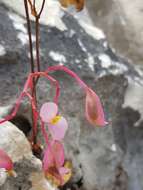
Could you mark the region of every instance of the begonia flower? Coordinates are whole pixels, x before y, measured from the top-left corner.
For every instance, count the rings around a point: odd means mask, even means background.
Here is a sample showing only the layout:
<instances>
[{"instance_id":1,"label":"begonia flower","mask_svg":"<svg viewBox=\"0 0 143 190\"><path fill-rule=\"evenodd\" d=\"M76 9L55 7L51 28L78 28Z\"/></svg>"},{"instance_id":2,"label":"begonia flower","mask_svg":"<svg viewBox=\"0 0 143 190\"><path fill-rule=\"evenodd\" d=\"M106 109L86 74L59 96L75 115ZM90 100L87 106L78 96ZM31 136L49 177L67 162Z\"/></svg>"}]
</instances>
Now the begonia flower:
<instances>
[{"instance_id":1,"label":"begonia flower","mask_svg":"<svg viewBox=\"0 0 143 190\"><path fill-rule=\"evenodd\" d=\"M86 94L85 107L85 115L88 122L94 126L106 126L104 125L108 124L105 120L103 109L99 98L95 92L84 83L85 82L81 80L78 75L66 67L65 66L57 65L59 66L54 66L48 67L47 72L58 71L63 71L65 72L77 81L79 85L83 88Z\"/></svg>"},{"instance_id":2,"label":"begonia flower","mask_svg":"<svg viewBox=\"0 0 143 190\"><path fill-rule=\"evenodd\" d=\"M9 176L15 176L15 172L13 170L13 163L11 159L8 155L4 150L0 149L0 168L1 168L5 169Z\"/></svg>"},{"instance_id":3,"label":"begonia flower","mask_svg":"<svg viewBox=\"0 0 143 190\"><path fill-rule=\"evenodd\" d=\"M71 165L69 162L65 162L64 149L62 144L58 141L53 141L48 144L46 149L44 153L43 164L43 169L45 176L51 183L57 187L65 184L70 178L72 173L71 170Z\"/></svg>"},{"instance_id":4,"label":"begonia flower","mask_svg":"<svg viewBox=\"0 0 143 190\"><path fill-rule=\"evenodd\" d=\"M58 112L58 108L57 104L56 104L52 102L48 102L43 104L40 110L40 116L43 122L46 123L47 123L49 131L51 135L54 140L62 140L64 138L66 131L68 128L68 124L65 118L57 114Z\"/></svg>"},{"instance_id":5,"label":"begonia flower","mask_svg":"<svg viewBox=\"0 0 143 190\"><path fill-rule=\"evenodd\" d=\"M89 122L90 123L93 125L102 126L104 126L108 123L105 121L103 109L99 98L97 95L92 89L88 88L86 90L86 95L85 110L85 114L86 118Z\"/></svg>"}]
</instances>

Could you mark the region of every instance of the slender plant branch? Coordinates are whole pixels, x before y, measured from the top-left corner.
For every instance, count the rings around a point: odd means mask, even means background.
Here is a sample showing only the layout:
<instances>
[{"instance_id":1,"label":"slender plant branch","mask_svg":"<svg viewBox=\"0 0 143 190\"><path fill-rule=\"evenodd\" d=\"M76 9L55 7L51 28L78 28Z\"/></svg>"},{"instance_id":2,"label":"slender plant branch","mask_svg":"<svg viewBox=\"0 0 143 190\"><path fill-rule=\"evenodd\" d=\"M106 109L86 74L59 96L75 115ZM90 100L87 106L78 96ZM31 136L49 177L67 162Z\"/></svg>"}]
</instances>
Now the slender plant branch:
<instances>
[{"instance_id":1,"label":"slender plant branch","mask_svg":"<svg viewBox=\"0 0 143 190\"><path fill-rule=\"evenodd\" d=\"M42 3L41 8L39 12L40 13L36 13L36 21L35 19L36 24L35 29L36 27L36 56L37 70L39 73L40 69L40 57L39 50L40 44L39 46L40 42L39 37L40 36L39 31L39 20L41 15L44 8L45 2L45 0L43 0Z\"/></svg>"},{"instance_id":2,"label":"slender plant branch","mask_svg":"<svg viewBox=\"0 0 143 190\"><path fill-rule=\"evenodd\" d=\"M39 18L37 15L36 19L35 23L36 21L35 25L36 35L36 59L37 71L40 71L40 60L39 47Z\"/></svg>"},{"instance_id":3,"label":"slender plant branch","mask_svg":"<svg viewBox=\"0 0 143 190\"><path fill-rule=\"evenodd\" d=\"M30 0L27 1L27 0L24 0L25 8L26 15L27 25L29 39L30 55L31 71L33 74L35 71L34 59L33 54L33 46L32 39L31 30L31 26L29 14L28 8L28 1L29 2L31 9L32 11L32 4ZM33 78L33 84L32 95L35 101L35 105L36 103L36 96L35 87L36 83L35 85L35 81ZM35 121L34 119L33 108L31 104L32 116L33 132L33 134L35 134L35 129L34 131L35 125ZM33 141L36 142L36 136L37 135L33 135Z\"/></svg>"},{"instance_id":4,"label":"slender plant branch","mask_svg":"<svg viewBox=\"0 0 143 190\"><path fill-rule=\"evenodd\" d=\"M35 8L35 2L36 4L35 0L33 0L33 5Z\"/></svg>"},{"instance_id":5,"label":"slender plant branch","mask_svg":"<svg viewBox=\"0 0 143 190\"><path fill-rule=\"evenodd\" d=\"M41 8L38 14L39 19L41 15L44 8L45 2L45 0L43 0Z\"/></svg>"},{"instance_id":6,"label":"slender plant branch","mask_svg":"<svg viewBox=\"0 0 143 190\"><path fill-rule=\"evenodd\" d=\"M24 0L25 5L25 9L26 13L27 24L29 39L30 52L31 58L31 72L34 73L36 71L40 72L40 55L39 51L40 45L39 34L40 36L39 27L39 23L40 17L42 13L45 4L45 0L42 1L41 9L40 9L39 13L37 13L36 6L36 1L34 0L33 1L29 0ZM29 15L28 6L28 2L29 4L31 9L31 13L35 18L35 25L36 43L36 58L35 63L34 65L33 50L33 46L31 34L31 25ZM37 79L33 78L32 81L33 85L32 86L31 93L35 107L36 110L37 106L37 101L36 90L36 86L38 82L39 77L35 78ZM35 122L36 113L33 108L33 105L31 105L32 110L32 114L33 132L33 141L35 145L37 141L36 135L37 131L34 129L37 129L37 121Z\"/></svg>"},{"instance_id":7,"label":"slender plant branch","mask_svg":"<svg viewBox=\"0 0 143 190\"><path fill-rule=\"evenodd\" d=\"M33 50L32 38L31 33L31 27L29 15L28 6L27 0L24 0L25 10L27 23L27 27L29 39L29 45L30 53L30 57L31 71L33 74L34 70L34 65Z\"/></svg>"},{"instance_id":8,"label":"slender plant branch","mask_svg":"<svg viewBox=\"0 0 143 190\"><path fill-rule=\"evenodd\" d=\"M29 6L30 4L31 9L31 11L33 6L31 0L28 0Z\"/></svg>"}]
</instances>

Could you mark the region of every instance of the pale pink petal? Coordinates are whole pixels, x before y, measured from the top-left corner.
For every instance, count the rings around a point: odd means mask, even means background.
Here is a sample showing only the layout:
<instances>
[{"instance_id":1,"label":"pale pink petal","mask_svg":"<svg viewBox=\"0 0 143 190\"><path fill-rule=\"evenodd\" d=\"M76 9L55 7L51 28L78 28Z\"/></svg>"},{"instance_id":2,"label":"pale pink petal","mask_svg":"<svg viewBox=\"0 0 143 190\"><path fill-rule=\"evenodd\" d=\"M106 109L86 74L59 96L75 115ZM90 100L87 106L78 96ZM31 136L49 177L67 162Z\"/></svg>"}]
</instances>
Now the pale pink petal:
<instances>
[{"instance_id":1,"label":"pale pink petal","mask_svg":"<svg viewBox=\"0 0 143 190\"><path fill-rule=\"evenodd\" d=\"M62 175L64 175L70 172L70 169L68 168L63 167L59 168L59 173Z\"/></svg>"},{"instance_id":2,"label":"pale pink petal","mask_svg":"<svg viewBox=\"0 0 143 190\"><path fill-rule=\"evenodd\" d=\"M56 140L62 140L63 139L68 128L68 124L65 118L64 117L60 117L62 118L55 124L48 124L48 128L51 134L53 139Z\"/></svg>"},{"instance_id":3,"label":"pale pink petal","mask_svg":"<svg viewBox=\"0 0 143 190\"><path fill-rule=\"evenodd\" d=\"M64 155L64 148L62 144L58 141L54 141L53 146L52 144L52 149L53 153L56 163L57 167L61 167L64 163L64 158L65 160Z\"/></svg>"},{"instance_id":4,"label":"pale pink petal","mask_svg":"<svg viewBox=\"0 0 143 190\"><path fill-rule=\"evenodd\" d=\"M46 102L48 103L44 103L41 108L40 111L40 117L41 117L43 122L47 123L51 121L50 120L54 118L56 115L58 111L58 108L56 104L52 102Z\"/></svg>"},{"instance_id":5,"label":"pale pink petal","mask_svg":"<svg viewBox=\"0 0 143 190\"><path fill-rule=\"evenodd\" d=\"M52 149L51 144L49 144L46 149L44 153L43 162L43 169L44 171L48 170L48 168L54 165L54 157L52 153Z\"/></svg>"},{"instance_id":6,"label":"pale pink petal","mask_svg":"<svg viewBox=\"0 0 143 190\"><path fill-rule=\"evenodd\" d=\"M0 151L0 168L4 168L9 171L10 170L14 169L13 168L13 164L11 158L8 156L6 152L4 152L1 148Z\"/></svg>"},{"instance_id":7,"label":"pale pink petal","mask_svg":"<svg viewBox=\"0 0 143 190\"><path fill-rule=\"evenodd\" d=\"M99 98L94 91L89 88L88 88L86 92L86 98L85 109L85 113L87 120L93 125L104 126L108 123L105 120L103 109Z\"/></svg>"},{"instance_id":8,"label":"pale pink petal","mask_svg":"<svg viewBox=\"0 0 143 190\"><path fill-rule=\"evenodd\" d=\"M43 167L44 171L48 170L49 168L54 166L57 167L61 167L64 163L64 150L63 146L60 142L56 141L53 141L49 143L44 153L43 163Z\"/></svg>"}]
</instances>

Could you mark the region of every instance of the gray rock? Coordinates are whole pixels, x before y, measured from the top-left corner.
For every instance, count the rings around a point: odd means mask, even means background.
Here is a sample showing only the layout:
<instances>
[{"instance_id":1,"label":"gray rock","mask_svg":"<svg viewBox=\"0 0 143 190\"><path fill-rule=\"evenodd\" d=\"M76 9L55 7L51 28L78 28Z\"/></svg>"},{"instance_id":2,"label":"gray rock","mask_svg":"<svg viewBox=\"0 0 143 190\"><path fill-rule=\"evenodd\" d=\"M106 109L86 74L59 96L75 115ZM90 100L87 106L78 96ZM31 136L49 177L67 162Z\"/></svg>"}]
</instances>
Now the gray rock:
<instances>
[{"instance_id":1,"label":"gray rock","mask_svg":"<svg viewBox=\"0 0 143 190\"><path fill-rule=\"evenodd\" d=\"M88 124L84 116L84 104L85 94L72 79L62 72L57 72L52 75L60 81L61 89L60 103L59 108L61 113L68 119L69 125L69 130L65 139L66 157L72 160L73 166L73 177L69 183L61 189L65 189L108 190L130 190L134 189L138 190L143 189L142 179L143 173L142 156L143 152L142 148L142 107L136 106L135 100L133 105L132 101L135 97L129 99L130 82L142 89L142 78L141 69L135 67L115 54L109 46L105 38L100 39L96 39L89 35L76 19L64 12L62 20L67 29L63 31L56 27L41 25L41 52L42 70L46 69L48 66L62 63L74 71L90 86L95 90L100 97L104 106L106 117L109 125L103 128L94 128ZM21 32L25 36L25 21L19 16L11 11L1 4L0 9L1 18L0 21L0 43L3 47L3 53L0 57L0 79L1 84L0 88L1 106L11 105L15 102L20 90L25 82L29 69L28 62L28 42L22 43L23 38L19 38ZM40 106L42 102L52 100L53 90L51 90L45 79L40 79L38 87L38 94ZM28 112L24 111L26 102L25 100L17 115L23 115L31 122ZM24 165L17 165L17 171L26 172ZM15 63L10 59L14 57ZM15 185L20 184L16 180ZM14 183L13 179L9 184ZM42 135L39 136L42 141ZM14 15L13 17L8 15ZM9 60L7 63L7 57Z\"/></svg>"},{"instance_id":2,"label":"gray rock","mask_svg":"<svg viewBox=\"0 0 143 190\"><path fill-rule=\"evenodd\" d=\"M117 52L129 59L134 63L137 64L142 64L143 57L142 53L143 49L143 36L142 32L143 28L142 20L143 14L143 1L141 0L132 1L128 0L97 0L93 1L89 0L90 1L86 1L87 9L95 25L101 28L105 33L110 44L115 48Z\"/></svg>"},{"instance_id":3,"label":"gray rock","mask_svg":"<svg viewBox=\"0 0 143 190\"><path fill-rule=\"evenodd\" d=\"M6 122L0 125L0 140L1 138L0 144L0 148L4 150L11 158L14 164L14 169L16 173L16 177L15 178L11 177L8 177L8 179L5 171L1 169L0 174L1 172L0 185L0 189L3 190L3 189L8 190L18 190L19 188L24 189L28 189L32 187L30 179L30 176L32 172L39 172L41 169L41 161L34 157L31 151L31 149L30 145L25 136L18 128L9 122Z\"/></svg>"}]
</instances>

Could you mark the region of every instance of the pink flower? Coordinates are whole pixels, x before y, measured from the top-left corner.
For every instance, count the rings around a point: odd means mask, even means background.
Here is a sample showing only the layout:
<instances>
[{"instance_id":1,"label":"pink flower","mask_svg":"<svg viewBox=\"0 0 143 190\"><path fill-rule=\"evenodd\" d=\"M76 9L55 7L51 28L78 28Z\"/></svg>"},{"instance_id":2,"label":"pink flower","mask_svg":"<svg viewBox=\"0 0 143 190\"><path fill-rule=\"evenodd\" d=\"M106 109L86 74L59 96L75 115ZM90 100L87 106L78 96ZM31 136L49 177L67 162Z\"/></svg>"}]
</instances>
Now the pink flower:
<instances>
[{"instance_id":1,"label":"pink flower","mask_svg":"<svg viewBox=\"0 0 143 190\"><path fill-rule=\"evenodd\" d=\"M13 170L13 163L11 159L7 154L6 152L1 149L0 150L0 168L4 168L6 171L6 173L7 171L9 175L15 176L15 172Z\"/></svg>"},{"instance_id":2,"label":"pink flower","mask_svg":"<svg viewBox=\"0 0 143 190\"><path fill-rule=\"evenodd\" d=\"M78 76L78 75L66 67L65 66L57 65L59 66L54 66L48 67L47 72L48 73L54 71L60 71L60 70L65 72L77 81L79 85L83 88L86 94L85 113L87 119L91 124L95 126L96 125L103 126L107 124L107 122L105 121L103 109L99 98L94 91L87 86Z\"/></svg>"},{"instance_id":3,"label":"pink flower","mask_svg":"<svg viewBox=\"0 0 143 190\"><path fill-rule=\"evenodd\" d=\"M108 123L105 121L103 109L99 98L93 90L89 88L87 88L86 91L86 96L85 109L85 113L87 120L93 125L104 126Z\"/></svg>"},{"instance_id":4,"label":"pink flower","mask_svg":"<svg viewBox=\"0 0 143 190\"><path fill-rule=\"evenodd\" d=\"M47 123L48 124L48 128L53 139L56 140L62 140L64 138L67 128L68 130L68 125L66 119L63 117L59 115L57 115L58 111L58 108L56 104L52 102L47 102L49 103L44 103L41 108L40 112L40 116L43 122Z\"/></svg>"},{"instance_id":5,"label":"pink flower","mask_svg":"<svg viewBox=\"0 0 143 190\"><path fill-rule=\"evenodd\" d=\"M69 162L65 162L64 153L64 149L62 144L58 141L53 141L49 143L44 153L43 164L43 168L45 175L46 178L54 185L58 187L59 186L63 185L70 179L71 175L71 164Z\"/></svg>"}]
</instances>

